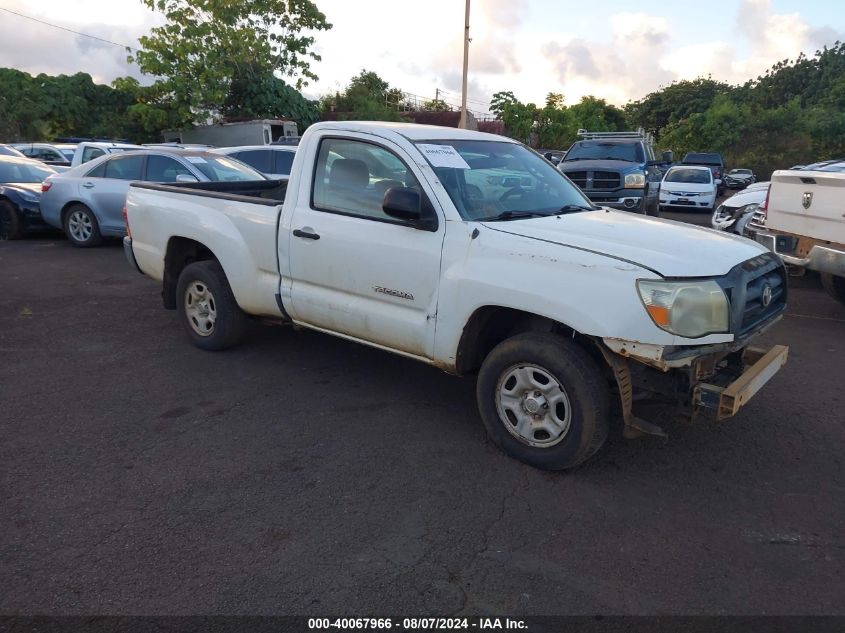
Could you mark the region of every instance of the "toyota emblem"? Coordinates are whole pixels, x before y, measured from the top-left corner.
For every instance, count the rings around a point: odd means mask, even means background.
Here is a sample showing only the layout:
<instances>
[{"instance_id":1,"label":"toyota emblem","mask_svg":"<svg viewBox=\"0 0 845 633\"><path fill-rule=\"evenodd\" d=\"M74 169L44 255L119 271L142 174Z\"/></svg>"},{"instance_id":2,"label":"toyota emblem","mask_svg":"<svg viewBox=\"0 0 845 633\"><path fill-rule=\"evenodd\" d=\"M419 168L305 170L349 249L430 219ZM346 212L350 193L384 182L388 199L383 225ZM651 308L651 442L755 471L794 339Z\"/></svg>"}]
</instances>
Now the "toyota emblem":
<instances>
[{"instance_id":1,"label":"toyota emblem","mask_svg":"<svg viewBox=\"0 0 845 633\"><path fill-rule=\"evenodd\" d=\"M772 287L768 283L763 287L761 300L764 308L769 306L771 304L773 297L773 291Z\"/></svg>"}]
</instances>

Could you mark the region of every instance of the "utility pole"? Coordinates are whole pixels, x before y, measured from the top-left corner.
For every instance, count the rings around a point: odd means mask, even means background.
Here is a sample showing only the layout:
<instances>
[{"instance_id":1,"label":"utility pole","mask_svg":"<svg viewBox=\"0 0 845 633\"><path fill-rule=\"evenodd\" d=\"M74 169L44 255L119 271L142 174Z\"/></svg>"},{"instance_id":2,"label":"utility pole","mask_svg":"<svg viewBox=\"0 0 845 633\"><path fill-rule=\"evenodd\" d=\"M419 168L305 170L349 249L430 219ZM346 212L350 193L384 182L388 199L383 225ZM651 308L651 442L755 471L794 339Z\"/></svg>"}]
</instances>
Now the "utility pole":
<instances>
[{"instance_id":1,"label":"utility pole","mask_svg":"<svg viewBox=\"0 0 845 633\"><path fill-rule=\"evenodd\" d=\"M462 96L460 120L459 127L463 129L467 129L467 87L468 65L468 57L470 37L469 38L470 0L466 0L464 36L463 76L462 83Z\"/></svg>"},{"instance_id":2,"label":"utility pole","mask_svg":"<svg viewBox=\"0 0 845 633\"><path fill-rule=\"evenodd\" d=\"M438 107L439 101L439 95L440 91L439 87L437 88L436 89L436 93L434 106L437 107Z\"/></svg>"}]
</instances>

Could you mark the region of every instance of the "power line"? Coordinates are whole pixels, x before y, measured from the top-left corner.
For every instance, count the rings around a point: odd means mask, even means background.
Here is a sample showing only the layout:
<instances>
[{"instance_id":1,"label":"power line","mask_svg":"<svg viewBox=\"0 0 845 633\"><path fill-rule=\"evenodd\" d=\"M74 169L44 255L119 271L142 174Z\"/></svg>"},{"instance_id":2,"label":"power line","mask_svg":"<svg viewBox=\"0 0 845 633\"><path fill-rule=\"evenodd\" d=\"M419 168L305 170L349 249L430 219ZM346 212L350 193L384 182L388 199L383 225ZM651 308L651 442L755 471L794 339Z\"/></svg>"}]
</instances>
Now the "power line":
<instances>
[{"instance_id":1,"label":"power line","mask_svg":"<svg viewBox=\"0 0 845 633\"><path fill-rule=\"evenodd\" d=\"M0 10L47 26L99 41L104 43L138 52L138 49L127 45L121 44L96 36L84 33L62 26L55 24L27 15L14 11L4 7L0 7Z\"/></svg>"}]
</instances>

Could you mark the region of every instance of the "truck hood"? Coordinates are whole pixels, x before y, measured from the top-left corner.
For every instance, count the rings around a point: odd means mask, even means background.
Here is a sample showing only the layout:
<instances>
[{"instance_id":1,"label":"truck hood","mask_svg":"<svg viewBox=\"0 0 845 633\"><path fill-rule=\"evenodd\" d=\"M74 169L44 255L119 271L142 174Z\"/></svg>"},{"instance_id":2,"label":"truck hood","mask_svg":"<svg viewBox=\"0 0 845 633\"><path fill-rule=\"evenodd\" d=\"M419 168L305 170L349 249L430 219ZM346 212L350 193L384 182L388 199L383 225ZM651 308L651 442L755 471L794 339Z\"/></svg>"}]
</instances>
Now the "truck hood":
<instances>
[{"instance_id":1,"label":"truck hood","mask_svg":"<svg viewBox=\"0 0 845 633\"><path fill-rule=\"evenodd\" d=\"M726 274L737 264L765 252L765 248L751 240L701 227L619 211L603 209L599 211L578 212L556 216L520 220L482 223L489 229L555 244L569 248L589 251L648 269L664 277L708 277Z\"/></svg>"},{"instance_id":2,"label":"truck hood","mask_svg":"<svg viewBox=\"0 0 845 633\"><path fill-rule=\"evenodd\" d=\"M576 159L571 161L563 161L557 166L564 174L568 171L599 170L625 172L638 169L641 170L645 167L638 163L629 161L615 160Z\"/></svg>"}]
</instances>

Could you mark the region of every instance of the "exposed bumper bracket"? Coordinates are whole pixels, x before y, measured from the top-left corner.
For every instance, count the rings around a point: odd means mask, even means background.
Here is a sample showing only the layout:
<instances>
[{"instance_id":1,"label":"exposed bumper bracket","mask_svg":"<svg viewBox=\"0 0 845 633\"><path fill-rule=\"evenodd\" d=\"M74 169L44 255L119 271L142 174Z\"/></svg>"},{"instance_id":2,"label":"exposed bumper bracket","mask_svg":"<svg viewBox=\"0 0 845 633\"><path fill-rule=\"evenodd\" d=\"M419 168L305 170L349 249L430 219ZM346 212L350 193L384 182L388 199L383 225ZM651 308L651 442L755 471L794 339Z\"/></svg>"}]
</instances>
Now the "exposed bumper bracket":
<instances>
[{"instance_id":1,"label":"exposed bumper bracket","mask_svg":"<svg viewBox=\"0 0 845 633\"><path fill-rule=\"evenodd\" d=\"M633 387L627 359L609 350L605 345L599 344L598 346L607 362L613 371L619 389L624 423L623 436L628 439L633 439L646 434L667 438L668 436L661 427L637 417L633 412Z\"/></svg>"},{"instance_id":2,"label":"exposed bumper bracket","mask_svg":"<svg viewBox=\"0 0 845 633\"><path fill-rule=\"evenodd\" d=\"M717 421L723 421L733 416L785 365L788 355L788 346L778 345L768 350L757 348L747 348L743 357L744 363L749 365L738 378L726 386L703 383L696 385L694 392L694 401L697 409L715 410Z\"/></svg>"}]
</instances>

